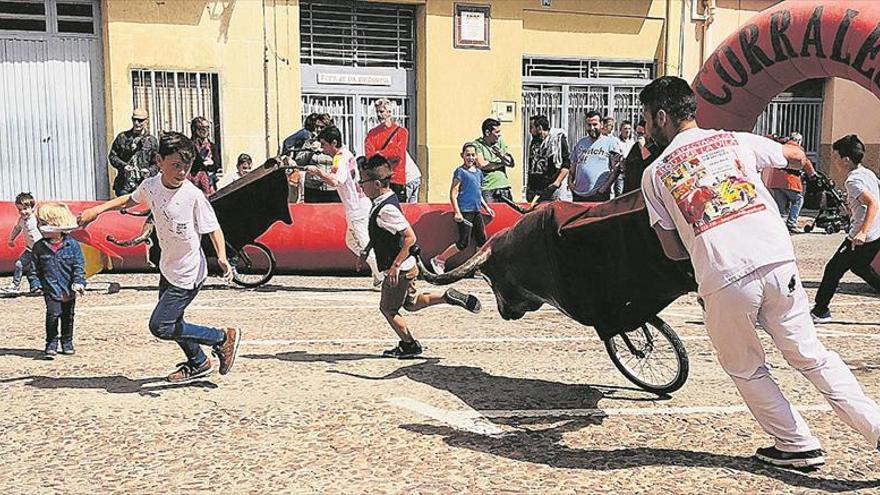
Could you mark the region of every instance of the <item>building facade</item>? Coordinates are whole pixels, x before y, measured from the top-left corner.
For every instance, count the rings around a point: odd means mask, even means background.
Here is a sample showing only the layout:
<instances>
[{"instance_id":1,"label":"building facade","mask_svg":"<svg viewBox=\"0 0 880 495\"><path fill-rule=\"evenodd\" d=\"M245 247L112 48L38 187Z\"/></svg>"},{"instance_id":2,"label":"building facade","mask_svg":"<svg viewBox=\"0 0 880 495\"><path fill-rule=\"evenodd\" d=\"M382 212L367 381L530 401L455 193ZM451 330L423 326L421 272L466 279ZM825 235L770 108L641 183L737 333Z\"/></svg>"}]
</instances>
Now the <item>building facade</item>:
<instances>
[{"instance_id":1,"label":"building facade","mask_svg":"<svg viewBox=\"0 0 880 495\"><path fill-rule=\"evenodd\" d=\"M332 114L350 148L362 152L365 132L376 123L371 104L378 98L390 98L398 121L410 130L410 152L423 171L422 201L447 202L451 172L460 162L460 144L480 136L480 123L490 115L502 121L502 132L518 163L509 173L516 197L522 197L528 117L543 112L573 140L583 135L583 113L589 108L630 121L639 119L638 91L654 77L670 73L691 80L718 43L756 12L776 2L740 0L406 0L384 1L313 0L19 0L0 2L0 116L0 199L9 200L20 190L33 190L40 198L87 199L108 197L113 171L107 169L107 149L117 133L129 128L133 107L149 109L151 131L175 130L189 133L188 122L199 114L210 120L227 170L240 152L259 160L277 154L282 139L299 129L304 115L314 111ZM818 161L830 164L830 143L844 133L857 132L868 140L871 160L880 158L880 126L848 120L846 108L877 108L876 98L848 81L827 80L779 96L759 122L762 130L803 132Z\"/></svg>"}]
</instances>

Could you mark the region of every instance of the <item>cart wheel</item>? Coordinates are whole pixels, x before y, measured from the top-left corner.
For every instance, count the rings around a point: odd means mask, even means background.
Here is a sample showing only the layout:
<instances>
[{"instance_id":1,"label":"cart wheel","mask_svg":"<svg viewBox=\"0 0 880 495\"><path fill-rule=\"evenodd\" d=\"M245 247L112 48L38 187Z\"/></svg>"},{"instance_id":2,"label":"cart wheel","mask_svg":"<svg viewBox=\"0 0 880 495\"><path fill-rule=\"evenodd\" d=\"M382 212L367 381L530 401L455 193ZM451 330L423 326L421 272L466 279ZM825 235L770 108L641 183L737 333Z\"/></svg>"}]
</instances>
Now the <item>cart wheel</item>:
<instances>
[{"instance_id":1,"label":"cart wheel","mask_svg":"<svg viewBox=\"0 0 880 495\"><path fill-rule=\"evenodd\" d=\"M640 327L632 331L616 335L605 342L606 349L616 368L630 381L644 390L658 394L669 394L681 388L687 380L689 369L688 356L683 344L673 329L656 315Z\"/></svg>"},{"instance_id":2,"label":"cart wheel","mask_svg":"<svg viewBox=\"0 0 880 495\"><path fill-rule=\"evenodd\" d=\"M245 245L242 249L235 253L231 261L233 272L233 281L237 284L244 287L251 288L257 287L266 283L273 277L276 266L276 261L272 252L268 247L258 242Z\"/></svg>"},{"instance_id":3,"label":"cart wheel","mask_svg":"<svg viewBox=\"0 0 880 495\"><path fill-rule=\"evenodd\" d=\"M805 233L809 233L813 231L814 226L811 224L806 224L803 229Z\"/></svg>"}]
</instances>

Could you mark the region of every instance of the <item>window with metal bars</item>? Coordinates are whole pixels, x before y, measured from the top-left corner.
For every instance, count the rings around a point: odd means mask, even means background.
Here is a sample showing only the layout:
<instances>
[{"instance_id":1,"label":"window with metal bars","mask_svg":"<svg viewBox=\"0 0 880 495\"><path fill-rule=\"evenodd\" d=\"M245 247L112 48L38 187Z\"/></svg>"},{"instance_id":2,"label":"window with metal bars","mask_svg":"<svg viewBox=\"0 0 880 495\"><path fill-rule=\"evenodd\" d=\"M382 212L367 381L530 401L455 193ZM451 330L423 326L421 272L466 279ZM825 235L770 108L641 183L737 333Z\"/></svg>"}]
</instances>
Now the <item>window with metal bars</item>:
<instances>
[{"instance_id":1,"label":"window with metal bars","mask_svg":"<svg viewBox=\"0 0 880 495\"><path fill-rule=\"evenodd\" d=\"M190 123L197 115L205 118L212 124L213 141L219 145L221 133L220 125L219 90L218 77L216 73L135 69L132 73L133 107L147 109L149 116L150 132L157 136L160 132L175 131L190 135Z\"/></svg>"},{"instance_id":2,"label":"window with metal bars","mask_svg":"<svg viewBox=\"0 0 880 495\"><path fill-rule=\"evenodd\" d=\"M300 3L300 21L301 63L309 65L327 65L357 67L379 67L405 69L413 69L415 64L415 8L411 6L350 1L305 0Z\"/></svg>"},{"instance_id":3,"label":"window with metal bars","mask_svg":"<svg viewBox=\"0 0 880 495\"><path fill-rule=\"evenodd\" d=\"M583 79L605 78L614 79L653 79L655 64L651 61L622 61L591 59L563 59L553 58L523 57L523 77L557 77Z\"/></svg>"}]
</instances>

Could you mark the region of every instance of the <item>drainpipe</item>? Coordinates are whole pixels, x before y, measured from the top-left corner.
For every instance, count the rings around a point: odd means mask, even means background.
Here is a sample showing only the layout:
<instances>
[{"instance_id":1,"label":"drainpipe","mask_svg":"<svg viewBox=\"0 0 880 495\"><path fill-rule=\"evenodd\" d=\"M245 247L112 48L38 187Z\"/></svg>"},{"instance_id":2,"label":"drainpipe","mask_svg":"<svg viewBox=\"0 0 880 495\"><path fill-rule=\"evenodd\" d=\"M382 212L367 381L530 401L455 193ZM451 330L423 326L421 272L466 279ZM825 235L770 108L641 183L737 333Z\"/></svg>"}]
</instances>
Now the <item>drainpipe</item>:
<instances>
[{"instance_id":1,"label":"drainpipe","mask_svg":"<svg viewBox=\"0 0 880 495\"><path fill-rule=\"evenodd\" d=\"M266 5L266 0L261 0L262 14L263 51L263 71L264 93L264 115L265 143L266 157L276 155L272 151L271 147L270 126L269 80L269 72L268 67L269 57L268 48L267 29L266 24L267 20Z\"/></svg>"}]
</instances>

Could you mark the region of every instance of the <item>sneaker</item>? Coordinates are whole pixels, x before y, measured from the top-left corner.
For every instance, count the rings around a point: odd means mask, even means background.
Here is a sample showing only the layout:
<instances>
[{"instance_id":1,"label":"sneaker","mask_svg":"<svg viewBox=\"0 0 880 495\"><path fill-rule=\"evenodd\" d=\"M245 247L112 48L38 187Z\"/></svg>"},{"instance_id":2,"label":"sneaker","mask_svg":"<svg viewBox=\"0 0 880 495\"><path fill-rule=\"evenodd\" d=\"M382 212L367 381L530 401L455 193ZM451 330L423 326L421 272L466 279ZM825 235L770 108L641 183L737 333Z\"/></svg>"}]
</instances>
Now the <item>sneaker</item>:
<instances>
[{"instance_id":1,"label":"sneaker","mask_svg":"<svg viewBox=\"0 0 880 495\"><path fill-rule=\"evenodd\" d=\"M431 267L435 274L441 274L445 273L445 261L441 260L437 257L433 257L430 261Z\"/></svg>"},{"instance_id":2,"label":"sneaker","mask_svg":"<svg viewBox=\"0 0 880 495\"><path fill-rule=\"evenodd\" d=\"M815 467L823 465L825 462L824 452L820 449L816 449L802 452L786 452L778 450L775 446L756 449L756 458L761 461L768 464L780 467L805 468Z\"/></svg>"},{"instance_id":3,"label":"sneaker","mask_svg":"<svg viewBox=\"0 0 880 495\"><path fill-rule=\"evenodd\" d=\"M61 349L60 353L64 355L74 355L75 351L74 346L72 341L68 341L66 342L62 342L61 345Z\"/></svg>"},{"instance_id":4,"label":"sneaker","mask_svg":"<svg viewBox=\"0 0 880 495\"><path fill-rule=\"evenodd\" d=\"M464 293L450 287L444 294L444 299L448 304L461 307L475 314L479 313L481 310L481 304L479 300L476 296Z\"/></svg>"},{"instance_id":5,"label":"sneaker","mask_svg":"<svg viewBox=\"0 0 880 495\"><path fill-rule=\"evenodd\" d=\"M234 363L238 350L241 338L241 330L234 328L225 328L226 339L221 343L214 347L214 353L218 358L220 363L219 372L222 375L226 375L231 369Z\"/></svg>"},{"instance_id":6,"label":"sneaker","mask_svg":"<svg viewBox=\"0 0 880 495\"><path fill-rule=\"evenodd\" d=\"M391 349L385 350L382 355L384 357L402 359L410 359L422 354L422 348L420 344L416 339L411 342L400 341L396 347Z\"/></svg>"},{"instance_id":7,"label":"sneaker","mask_svg":"<svg viewBox=\"0 0 880 495\"><path fill-rule=\"evenodd\" d=\"M206 359L204 363L201 366L197 367L188 362L178 364L178 369L166 377L167 381L171 383L181 384L191 382L210 375L213 371L213 366L210 359Z\"/></svg>"},{"instance_id":8,"label":"sneaker","mask_svg":"<svg viewBox=\"0 0 880 495\"><path fill-rule=\"evenodd\" d=\"M825 311L818 313L816 312L815 307L810 313L811 316L814 323L826 323L832 321L832 316L830 310L826 309Z\"/></svg>"},{"instance_id":9,"label":"sneaker","mask_svg":"<svg viewBox=\"0 0 880 495\"><path fill-rule=\"evenodd\" d=\"M57 354L59 341L54 339L53 341L47 342L45 348L44 352L44 356L49 359L53 359Z\"/></svg>"}]
</instances>

